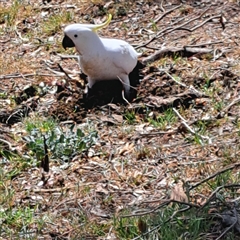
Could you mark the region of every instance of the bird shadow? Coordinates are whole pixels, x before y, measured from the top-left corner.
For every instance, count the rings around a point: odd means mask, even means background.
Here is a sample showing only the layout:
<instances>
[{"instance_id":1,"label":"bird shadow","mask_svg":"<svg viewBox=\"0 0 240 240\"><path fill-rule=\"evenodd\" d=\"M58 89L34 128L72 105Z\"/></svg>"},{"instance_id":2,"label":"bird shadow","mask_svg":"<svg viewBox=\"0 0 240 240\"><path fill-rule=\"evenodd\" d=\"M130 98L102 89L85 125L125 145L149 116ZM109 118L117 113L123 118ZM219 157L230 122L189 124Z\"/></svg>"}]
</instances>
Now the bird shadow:
<instances>
[{"instance_id":1,"label":"bird shadow","mask_svg":"<svg viewBox=\"0 0 240 240\"><path fill-rule=\"evenodd\" d=\"M107 105L105 104L112 103L127 104L122 95L123 87L123 85L119 79L111 80L100 81L94 84L92 88L88 90L87 94L84 94L83 99L84 97L85 107L87 108L91 108L93 107ZM141 74L141 70L142 68L143 70L144 66L139 60L137 64L131 73L130 72L129 77L131 88L129 97L127 99L130 103L137 95L137 87L140 83L140 80L143 78ZM82 75L81 78L83 78L85 82L87 76Z\"/></svg>"}]
</instances>

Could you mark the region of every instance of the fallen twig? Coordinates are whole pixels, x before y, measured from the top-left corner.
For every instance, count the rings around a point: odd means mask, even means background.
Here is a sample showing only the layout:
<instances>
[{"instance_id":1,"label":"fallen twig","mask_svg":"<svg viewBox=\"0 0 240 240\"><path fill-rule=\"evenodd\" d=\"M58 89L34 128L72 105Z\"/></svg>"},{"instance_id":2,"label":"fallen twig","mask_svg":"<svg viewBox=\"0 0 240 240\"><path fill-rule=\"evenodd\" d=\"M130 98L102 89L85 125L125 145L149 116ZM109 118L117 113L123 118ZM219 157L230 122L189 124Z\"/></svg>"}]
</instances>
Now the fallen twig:
<instances>
[{"instance_id":1,"label":"fallen twig","mask_svg":"<svg viewBox=\"0 0 240 240\"><path fill-rule=\"evenodd\" d=\"M15 148L13 148L11 143L6 140L0 138L0 142L7 144L9 148L11 151L15 151Z\"/></svg>"},{"instance_id":2,"label":"fallen twig","mask_svg":"<svg viewBox=\"0 0 240 240\"><path fill-rule=\"evenodd\" d=\"M57 75L50 74L38 73L27 74L15 73L17 74L1 75L0 76L0 80L6 79L17 78L24 78L31 77L40 76L55 77L62 77L62 74L61 76Z\"/></svg>"},{"instance_id":3,"label":"fallen twig","mask_svg":"<svg viewBox=\"0 0 240 240\"><path fill-rule=\"evenodd\" d=\"M235 99L221 111L216 117L216 118L220 118L224 117L224 115L228 112L231 107L239 103L240 101L240 97L239 97Z\"/></svg>"},{"instance_id":4,"label":"fallen twig","mask_svg":"<svg viewBox=\"0 0 240 240\"><path fill-rule=\"evenodd\" d=\"M198 210L199 211L207 206L216 194L218 192L223 188L240 188L240 184L231 184L229 185L223 185L218 187L213 191L208 199Z\"/></svg>"},{"instance_id":5,"label":"fallen twig","mask_svg":"<svg viewBox=\"0 0 240 240\"><path fill-rule=\"evenodd\" d=\"M197 133L187 124L187 122L174 107L173 110L182 121L182 123L189 131L191 133L201 138L202 139L207 140L208 142L209 145L212 141L208 136L201 135ZM203 145L202 141L200 141L201 145Z\"/></svg>"},{"instance_id":6,"label":"fallen twig","mask_svg":"<svg viewBox=\"0 0 240 240\"><path fill-rule=\"evenodd\" d=\"M132 239L135 240L142 238L144 236L146 236L152 232L153 232L157 230L163 225L167 223L173 219L178 213L184 212L188 210L192 207L192 203L190 206L188 203L176 201L177 200L170 200L168 201L167 201L164 205L168 204L172 202L178 203L181 204L188 205L188 206L182 209L175 211L174 212L167 220L160 224L148 231L135 238ZM199 207L198 205L194 206L195 207ZM162 204L161 208L163 206Z\"/></svg>"},{"instance_id":7,"label":"fallen twig","mask_svg":"<svg viewBox=\"0 0 240 240\"><path fill-rule=\"evenodd\" d=\"M200 208L200 206L192 203L184 202L172 199L168 199L170 200L166 200L160 204L160 205L149 211L142 212L136 213L125 215L121 215L120 218L134 217L147 215L154 212L159 209L165 206L165 205L169 205L171 203L176 203L184 205L188 205L186 206L191 207ZM162 201L162 199L158 199L160 200L146 201L142 202L144 203L152 203Z\"/></svg>"},{"instance_id":8,"label":"fallen twig","mask_svg":"<svg viewBox=\"0 0 240 240\"><path fill-rule=\"evenodd\" d=\"M201 27L208 22L216 18L221 18L222 15L220 14L218 15L217 15L210 17L200 24L195 26L196 27L194 27L188 30L191 32L192 32Z\"/></svg>"},{"instance_id":9,"label":"fallen twig","mask_svg":"<svg viewBox=\"0 0 240 240\"><path fill-rule=\"evenodd\" d=\"M181 86L186 87L187 87L187 85L179 81L178 81L173 77L166 71L163 72L168 76L175 82Z\"/></svg>"},{"instance_id":10,"label":"fallen twig","mask_svg":"<svg viewBox=\"0 0 240 240\"><path fill-rule=\"evenodd\" d=\"M167 11L166 12L162 6L162 10L164 13L156 18L153 22L156 24L157 23L164 17L168 14L177 9L181 7L183 5L181 4L179 5L178 5L175 7ZM153 24L148 24L148 29L151 25Z\"/></svg>"},{"instance_id":11,"label":"fallen twig","mask_svg":"<svg viewBox=\"0 0 240 240\"><path fill-rule=\"evenodd\" d=\"M168 47L162 46L162 48L151 55L143 59L142 62L145 66L146 65L159 59L167 55L173 55L178 53L179 54L183 56L187 56L187 57L191 56L195 54L203 54L210 53L214 51L214 49L208 48L199 48L195 47L195 48L187 46L179 47Z\"/></svg>"},{"instance_id":12,"label":"fallen twig","mask_svg":"<svg viewBox=\"0 0 240 240\"><path fill-rule=\"evenodd\" d=\"M227 168L221 170L211 175L199 182L190 186L188 189L191 190L206 182L215 177L225 172L240 166L240 163L237 163Z\"/></svg>"},{"instance_id":13,"label":"fallen twig","mask_svg":"<svg viewBox=\"0 0 240 240\"><path fill-rule=\"evenodd\" d=\"M221 43L223 43L223 41L215 41L213 42L206 42L194 45L186 45L183 47L187 48L187 47L191 48L195 48L202 47L207 45L210 46L208 45L213 45Z\"/></svg>"},{"instance_id":14,"label":"fallen twig","mask_svg":"<svg viewBox=\"0 0 240 240\"><path fill-rule=\"evenodd\" d=\"M208 7L200 16L199 16L189 20L190 21L184 22L184 23L180 25L175 27L176 28L169 27L165 29L164 29L159 32L154 36L146 42L136 47L136 49L141 48L146 46L152 42L156 39L164 35L172 32L176 30L183 30L187 31L192 32L201 27L208 22L216 18L220 18L221 17L220 13L219 15L215 15L211 17L210 17L201 23L190 29L183 27L190 23L201 18L209 9Z\"/></svg>"}]
</instances>

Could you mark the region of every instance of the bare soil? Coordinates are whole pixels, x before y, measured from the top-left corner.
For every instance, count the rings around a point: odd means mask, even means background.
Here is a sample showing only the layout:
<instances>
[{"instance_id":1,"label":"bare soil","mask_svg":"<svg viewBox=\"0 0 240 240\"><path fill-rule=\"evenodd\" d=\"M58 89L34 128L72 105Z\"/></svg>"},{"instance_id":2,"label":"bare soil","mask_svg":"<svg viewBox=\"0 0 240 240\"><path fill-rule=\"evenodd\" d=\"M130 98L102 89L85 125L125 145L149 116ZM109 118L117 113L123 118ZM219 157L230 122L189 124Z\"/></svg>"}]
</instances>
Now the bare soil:
<instances>
[{"instance_id":1,"label":"bare soil","mask_svg":"<svg viewBox=\"0 0 240 240\"><path fill-rule=\"evenodd\" d=\"M237 1L183 1L138 1L131 3L127 1L101 1L97 4L71 1L30 1L33 11L26 14L28 8L21 8L22 14L17 17L16 31L11 30L5 22L1 22L0 47L1 52L0 61L0 92L3 97L0 101L0 138L10 143L23 158L27 153L24 140L24 119L36 115L56 118L66 129L70 122L82 127L91 122L93 128L97 130L99 138L97 143L87 152L78 154L63 167L56 161L50 161L50 173L44 173L40 167L30 167L15 176L6 184L14 189L15 197L11 207L24 206L36 207L36 215L49 217L40 232L34 223L29 227L39 239L89 239L120 239L115 230L111 230L114 216L121 215L126 209L130 212L142 208L153 209L163 201L170 198L171 191L180 181L192 185L225 168L232 166L232 177L238 173L240 150L239 138L240 94L239 59L240 7ZM36 31L44 21L41 16L46 13L47 18L63 11L74 12L74 22L103 22L107 12L113 13L113 20L107 29L103 29L100 34L104 36L124 39L133 45L143 55L139 59L139 73L131 77L132 91L132 99L129 105L122 97L122 85L118 80L97 83L87 96L84 92L86 81L80 71L76 60L59 56L73 52L65 52L60 45L63 34L64 23L52 34ZM190 193L190 201L203 206L213 190L205 185L199 189L193 189ZM156 120L174 107L176 121L161 127L152 125L149 119ZM101 234L95 233L91 228L91 224L104 225ZM3 165L4 157L2 156L2 166L5 170L14 171L11 163ZM82 215L86 216L88 224L82 227L80 219ZM31 31L38 36L31 36L27 42L23 39ZM9 150L9 144L2 142L0 147ZM5 7L10 4L6 1L1 1L0 5ZM220 224L218 228L219 233L224 229ZM46 42L51 37L55 38L53 42ZM42 83L48 90L42 91ZM135 116L130 120L129 115Z\"/></svg>"}]
</instances>

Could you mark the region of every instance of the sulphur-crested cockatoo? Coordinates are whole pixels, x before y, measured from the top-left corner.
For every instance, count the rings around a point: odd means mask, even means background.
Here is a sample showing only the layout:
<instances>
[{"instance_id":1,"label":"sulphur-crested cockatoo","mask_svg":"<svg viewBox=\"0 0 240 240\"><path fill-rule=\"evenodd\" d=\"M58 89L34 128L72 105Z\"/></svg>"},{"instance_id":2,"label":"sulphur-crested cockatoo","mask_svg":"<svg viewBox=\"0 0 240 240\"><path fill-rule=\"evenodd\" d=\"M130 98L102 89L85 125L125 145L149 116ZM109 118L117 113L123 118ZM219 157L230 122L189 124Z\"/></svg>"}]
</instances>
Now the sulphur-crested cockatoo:
<instances>
[{"instance_id":1,"label":"sulphur-crested cockatoo","mask_svg":"<svg viewBox=\"0 0 240 240\"><path fill-rule=\"evenodd\" d=\"M97 25L91 24L72 24L66 27L64 31L64 37L62 42L62 46L66 49L68 47L75 47L78 52L80 56L80 65L81 69L88 77L88 85L90 89L97 81L106 80L110 80L119 79L122 81L126 96L129 97L130 90L129 73L134 69L137 64L139 54L135 50L130 44L125 41L117 39L109 38L103 38L98 36L96 32L100 29L106 26L110 23L112 17L113 16L109 15L108 19L105 23Z\"/></svg>"}]
</instances>

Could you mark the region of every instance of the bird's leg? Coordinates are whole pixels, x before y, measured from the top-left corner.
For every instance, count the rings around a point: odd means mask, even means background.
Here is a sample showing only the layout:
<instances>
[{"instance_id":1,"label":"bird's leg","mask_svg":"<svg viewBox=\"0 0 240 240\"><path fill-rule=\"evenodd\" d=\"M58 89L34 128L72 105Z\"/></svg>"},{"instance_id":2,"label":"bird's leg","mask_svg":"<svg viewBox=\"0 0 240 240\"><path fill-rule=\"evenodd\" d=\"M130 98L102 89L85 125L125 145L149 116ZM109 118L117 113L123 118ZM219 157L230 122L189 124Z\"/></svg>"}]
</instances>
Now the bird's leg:
<instances>
[{"instance_id":1,"label":"bird's leg","mask_svg":"<svg viewBox=\"0 0 240 240\"><path fill-rule=\"evenodd\" d=\"M92 79L89 77L88 78L88 86L91 90L92 86L96 83L96 80Z\"/></svg>"},{"instance_id":2,"label":"bird's leg","mask_svg":"<svg viewBox=\"0 0 240 240\"><path fill-rule=\"evenodd\" d=\"M85 93L87 97L90 96L91 96L91 92L92 86L97 82L89 77L87 77L88 83L85 88L84 90L84 94Z\"/></svg>"},{"instance_id":3,"label":"bird's leg","mask_svg":"<svg viewBox=\"0 0 240 240\"><path fill-rule=\"evenodd\" d=\"M130 88L131 88L129 79L128 75L121 75L119 76L118 77L121 82L122 82L124 90L125 96L125 97L129 99L130 95Z\"/></svg>"}]
</instances>

